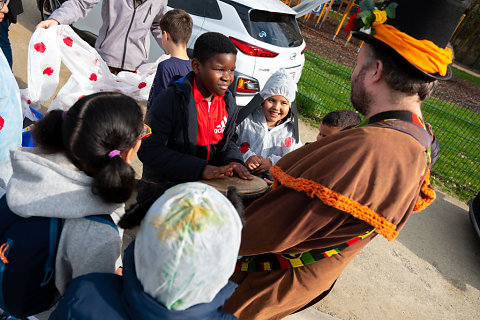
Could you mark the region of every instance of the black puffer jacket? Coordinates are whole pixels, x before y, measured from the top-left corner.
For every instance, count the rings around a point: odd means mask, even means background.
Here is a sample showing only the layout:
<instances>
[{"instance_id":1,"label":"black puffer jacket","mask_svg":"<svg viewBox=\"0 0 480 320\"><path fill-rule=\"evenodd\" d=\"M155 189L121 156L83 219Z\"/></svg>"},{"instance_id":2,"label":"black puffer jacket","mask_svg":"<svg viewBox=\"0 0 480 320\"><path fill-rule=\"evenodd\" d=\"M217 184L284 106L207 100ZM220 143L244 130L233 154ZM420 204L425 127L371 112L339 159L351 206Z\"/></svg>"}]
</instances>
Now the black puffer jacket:
<instances>
[{"instance_id":1,"label":"black puffer jacket","mask_svg":"<svg viewBox=\"0 0 480 320\"><path fill-rule=\"evenodd\" d=\"M204 169L207 164L207 160L198 156L206 153L199 149L207 147L196 145L198 128L197 117L197 111L192 90L194 74L193 71L184 77L174 80L169 87L156 97L147 115L147 122L152 129L153 134L144 140L138 154L139 158L143 163L143 179L161 184L167 187L183 182L200 180ZM215 145L210 145L210 157L208 164L220 166L234 161L243 164L242 155L231 138L235 133L235 125L238 109L233 96L228 90L224 97L228 118L222 140Z\"/></svg>"},{"instance_id":2,"label":"black puffer jacket","mask_svg":"<svg viewBox=\"0 0 480 320\"><path fill-rule=\"evenodd\" d=\"M9 12L5 15L10 21L12 23L16 23L17 21L17 16L22 13L23 13L24 10L23 9L22 0L10 0L9 4L8 5Z\"/></svg>"}]
</instances>

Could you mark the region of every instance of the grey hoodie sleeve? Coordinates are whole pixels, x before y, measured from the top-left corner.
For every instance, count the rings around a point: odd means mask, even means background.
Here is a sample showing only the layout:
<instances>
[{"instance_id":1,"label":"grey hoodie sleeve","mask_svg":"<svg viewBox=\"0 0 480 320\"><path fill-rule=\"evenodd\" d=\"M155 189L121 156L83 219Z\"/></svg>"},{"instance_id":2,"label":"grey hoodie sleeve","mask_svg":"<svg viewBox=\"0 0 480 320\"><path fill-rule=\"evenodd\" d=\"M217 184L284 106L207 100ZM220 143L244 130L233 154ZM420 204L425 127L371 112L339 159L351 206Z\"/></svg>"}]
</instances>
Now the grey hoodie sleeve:
<instances>
[{"instance_id":1,"label":"grey hoodie sleeve","mask_svg":"<svg viewBox=\"0 0 480 320\"><path fill-rule=\"evenodd\" d=\"M86 17L88 13L100 0L70 0L63 3L60 8L54 11L50 17L51 19L55 19L60 23L65 25L69 25L73 23Z\"/></svg>"},{"instance_id":2,"label":"grey hoodie sleeve","mask_svg":"<svg viewBox=\"0 0 480 320\"><path fill-rule=\"evenodd\" d=\"M162 37L162 31L160 27L160 21L166 12L166 8L167 2L166 0L156 0L162 2L161 8L158 13L155 17L152 24L151 29L151 31L153 35L159 46L163 49L164 49L162 45L161 39Z\"/></svg>"},{"instance_id":3,"label":"grey hoodie sleeve","mask_svg":"<svg viewBox=\"0 0 480 320\"><path fill-rule=\"evenodd\" d=\"M55 274L55 282L58 289L61 294L65 292L71 280L81 275L95 272L112 273L115 271L115 263L121 252L121 240L119 234L112 226L102 223L81 218L79 219L66 219L63 227L57 253Z\"/></svg>"}]
</instances>

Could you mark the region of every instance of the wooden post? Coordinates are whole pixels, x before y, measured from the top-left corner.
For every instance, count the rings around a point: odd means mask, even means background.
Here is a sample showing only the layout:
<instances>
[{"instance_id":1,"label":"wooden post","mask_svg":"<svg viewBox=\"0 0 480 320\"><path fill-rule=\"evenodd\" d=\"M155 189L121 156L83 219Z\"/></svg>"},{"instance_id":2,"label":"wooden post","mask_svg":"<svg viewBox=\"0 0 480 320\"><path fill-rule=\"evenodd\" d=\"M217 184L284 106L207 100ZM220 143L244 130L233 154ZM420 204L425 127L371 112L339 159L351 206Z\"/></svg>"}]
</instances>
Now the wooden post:
<instances>
[{"instance_id":1,"label":"wooden post","mask_svg":"<svg viewBox=\"0 0 480 320\"><path fill-rule=\"evenodd\" d=\"M354 0L350 0L347 6L340 22L337 28L334 37L333 35L333 40L335 40L335 39L338 34L340 30L343 25L343 24L348 16L349 13L354 4Z\"/></svg>"},{"instance_id":2,"label":"wooden post","mask_svg":"<svg viewBox=\"0 0 480 320\"><path fill-rule=\"evenodd\" d=\"M323 24L327 18L335 0L332 0L329 5L327 9L327 12L325 14L321 24Z\"/></svg>"}]
</instances>

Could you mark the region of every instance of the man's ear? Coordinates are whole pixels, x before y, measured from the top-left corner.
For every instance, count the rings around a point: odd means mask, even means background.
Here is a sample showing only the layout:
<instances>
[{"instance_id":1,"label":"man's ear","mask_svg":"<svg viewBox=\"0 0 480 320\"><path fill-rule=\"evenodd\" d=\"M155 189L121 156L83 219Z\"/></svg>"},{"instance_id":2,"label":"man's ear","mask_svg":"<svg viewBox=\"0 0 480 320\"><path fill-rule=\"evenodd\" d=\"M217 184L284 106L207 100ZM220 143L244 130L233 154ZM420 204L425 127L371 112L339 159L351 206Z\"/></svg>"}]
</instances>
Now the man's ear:
<instances>
[{"instance_id":1,"label":"man's ear","mask_svg":"<svg viewBox=\"0 0 480 320\"><path fill-rule=\"evenodd\" d=\"M383 75L383 62L379 60L376 60L375 65L375 69L373 70L372 81L373 82L379 82Z\"/></svg>"},{"instance_id":2,"label":"man's ear","mask_svg":"<svg viewBox=\"0 0 480 320\"><path fill-rule=\"evenodd\" d=\"M193 58L191 62L193 72L196 74L199 74L201 66L201 63L195 58Z\"/></svg>"}]
</instances>

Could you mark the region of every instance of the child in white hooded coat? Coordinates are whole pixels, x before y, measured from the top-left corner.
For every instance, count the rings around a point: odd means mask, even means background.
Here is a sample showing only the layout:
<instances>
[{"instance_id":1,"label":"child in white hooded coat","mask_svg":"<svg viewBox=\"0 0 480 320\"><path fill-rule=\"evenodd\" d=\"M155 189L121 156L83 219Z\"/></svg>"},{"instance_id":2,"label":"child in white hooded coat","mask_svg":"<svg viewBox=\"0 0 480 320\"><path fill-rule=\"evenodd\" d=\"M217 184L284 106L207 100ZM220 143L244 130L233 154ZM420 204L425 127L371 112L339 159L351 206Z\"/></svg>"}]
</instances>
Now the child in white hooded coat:
<instances>
[{"instance_id":1,"label":"child in white hooded coat","mask_svg":"<svg viewBox=\"0 0 480 320\"><path fill-rule=\"evenodd\" d=\"M295 99L296 90L297 86L291 76L287 75L284 69L280 69L269 78L264 87L260 92L263 102L248 115L242 122L238 124L236 131L237 136L236 143L243 155L243 158L247 168L255 175L266 178L269 169L282 157L286 154L302 146L300 139L295 137L294 131L299 129L295 127L294 117L297 115L292 112L291 104Z\"/></svg>"}]
</instances>

